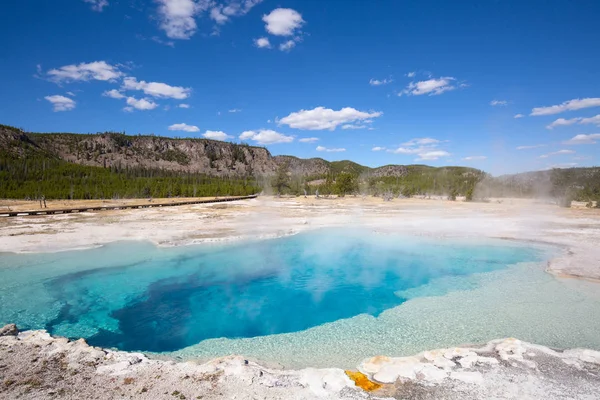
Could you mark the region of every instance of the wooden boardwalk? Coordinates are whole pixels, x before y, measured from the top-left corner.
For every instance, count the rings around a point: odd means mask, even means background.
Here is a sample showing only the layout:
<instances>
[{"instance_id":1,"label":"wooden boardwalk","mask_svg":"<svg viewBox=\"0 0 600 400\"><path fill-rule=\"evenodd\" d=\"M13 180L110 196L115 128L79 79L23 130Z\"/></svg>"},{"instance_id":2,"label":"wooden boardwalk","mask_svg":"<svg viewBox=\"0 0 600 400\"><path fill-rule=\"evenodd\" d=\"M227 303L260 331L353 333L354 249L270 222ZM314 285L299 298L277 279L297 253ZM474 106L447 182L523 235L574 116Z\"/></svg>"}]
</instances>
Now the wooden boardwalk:
<instances>
[{"instance_id":1,"label":"wooden boardwalk","mask_svg":"<svg viewBox=\"0 0 600 400\"><path fill-rule=\"evenodd\" d=\"M237 201L235 200L255 199L258 195L254 195L218 198L210 199L183 201L177 201L165 203L151 203L123 205L107 206L82 207L58 209L45 209L30 211L14 211L0 210L0 217L6 217L29 216L42 215L63 214L84 212L99 211L133 209L165 207L199 204L215 203Z\"/></svg>"}]
</instances>

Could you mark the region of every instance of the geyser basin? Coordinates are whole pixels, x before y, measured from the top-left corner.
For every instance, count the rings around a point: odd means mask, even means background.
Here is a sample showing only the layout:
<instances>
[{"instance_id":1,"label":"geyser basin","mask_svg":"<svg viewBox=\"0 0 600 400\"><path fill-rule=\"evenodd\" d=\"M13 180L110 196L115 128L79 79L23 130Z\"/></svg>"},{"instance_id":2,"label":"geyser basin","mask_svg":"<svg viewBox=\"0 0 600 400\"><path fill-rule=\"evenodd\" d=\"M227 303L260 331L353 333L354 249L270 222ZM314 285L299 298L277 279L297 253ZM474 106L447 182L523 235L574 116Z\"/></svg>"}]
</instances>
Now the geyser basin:
<instances>
[{"instance_id":1,"label":"geyser basin","mask_svg":"<svg viewBox=\"0 0 600 400\"><path fill-rule=\"evenodd\" d=\"M172 352L178 356L207 358L225 354L239 353L289 365L324 365L353 366L363 357L384 352L393 355L511 335L550 345L599 347L598 327L600 318L598 300L578 290L562 285L543 272L541 262L550 256L547 248L504 241L476 241L417 238L364 231L321 230L279 239L234 244L160 248L141 242L116 243L101 248L63 253L0 256L0 323L15 322L23 328L46 329L53 334L75 338L84 337L93 345L148 352ZM575 344L552 326L554 318L562 318L579 337ZM591 314L578 315L580 308L596 308ZM555 305L557 299L572 306L568 312L563 303ZM509 311L502 308L515 302ZM554 328L552 335L542 332Z\"/></svg>"}]
</instances>

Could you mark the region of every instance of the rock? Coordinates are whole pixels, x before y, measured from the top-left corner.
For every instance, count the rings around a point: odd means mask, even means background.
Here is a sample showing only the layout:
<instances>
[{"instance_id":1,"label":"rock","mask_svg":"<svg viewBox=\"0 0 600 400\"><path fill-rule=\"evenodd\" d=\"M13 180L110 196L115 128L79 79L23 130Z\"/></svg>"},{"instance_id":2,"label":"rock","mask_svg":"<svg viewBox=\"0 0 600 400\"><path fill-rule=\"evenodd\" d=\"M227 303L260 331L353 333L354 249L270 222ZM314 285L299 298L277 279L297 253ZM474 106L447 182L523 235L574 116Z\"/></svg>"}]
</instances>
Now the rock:
<instances>
[{"instance_id":1,"label":"rock","mask_svg":"<svg viewBox=\"0 0 600 400\"><path fill-rule=\"evenodd\" d=\"M524 344L519 339L509 338L504 340L496 345L495 349L502 360L507 361L512 359L517 360L523 360L523 355L527 350Z\"/></svg>"},{"instance_id":2,"label":"rock","mask_svg":"<svg viewBox=\"0 0 600 400\"><path fill-rule=\"evenodd\" d=\"M476 355L476 353L466 348L450 348L452 349L447 349L444 353L444 357L451 360L458 357L464 357L472 355Z\"/></svg>"},{"instance_id":3,"label":"rock","mask_svg":"<svg viewBox=\"0 0 600 400\"><path fill-rule=\"evenodd\" d=\"M450 378L452 379L461 381L466 383L479 384L483 383L483 375L479 372L454 371L450 373Z\"/></svg>"},{"instance_id":4,"label":"rock","mask_svg":"<svg viewBox=\"0 0 600 400\"><path fill-rule=\"evenodd\" d=\"M17 336L19 332L18 327L14 324L8 324L1 328L0 329L0 336Z\"/></svg>"},{"instance_id":5,"label":"rock","mask_svg":"<svg viewBox=\"0 0 600 400\"><path fill-rule=\"evenodd\" d=\"M444 380L448 375L448 373L442 369L441 369L429 364L425 364L416 374L416 378L423 381L430 382L440 382Z\"/></svg>"},{"instance_id":6,"label":"rock","mask_svg":"<svg viewBox=\"0 0 600 400\"><path fill-rule=\"evenodd\" d=\"M478 362L479 357L476 355L469 355L459 359L458 362L461 366L463 368L470 368Z\"/></svg>"}]
</instances>

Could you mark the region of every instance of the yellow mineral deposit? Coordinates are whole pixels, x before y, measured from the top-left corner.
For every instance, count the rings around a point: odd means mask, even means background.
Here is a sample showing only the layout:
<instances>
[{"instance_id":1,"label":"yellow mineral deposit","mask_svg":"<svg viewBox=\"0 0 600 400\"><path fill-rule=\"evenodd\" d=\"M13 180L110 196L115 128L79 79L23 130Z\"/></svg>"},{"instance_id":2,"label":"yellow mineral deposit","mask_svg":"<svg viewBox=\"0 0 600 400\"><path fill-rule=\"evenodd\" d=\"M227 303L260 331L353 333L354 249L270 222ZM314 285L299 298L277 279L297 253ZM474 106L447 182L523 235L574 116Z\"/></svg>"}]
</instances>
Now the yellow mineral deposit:
<instances>
[{"instance_id":1,"label":"yellow mineral deposit","mask_svg":"<svg viewBox=\"0 0 600 400\"><path fill-rule=\"evenodd\" d=\"M348 376L354 382L356 386L361 388L366 391L374 391L380 389L383 385L370 381L368 377L362 373L357 371L352 371L346 370L345 372Z\"/></svg>"}]
</instances>

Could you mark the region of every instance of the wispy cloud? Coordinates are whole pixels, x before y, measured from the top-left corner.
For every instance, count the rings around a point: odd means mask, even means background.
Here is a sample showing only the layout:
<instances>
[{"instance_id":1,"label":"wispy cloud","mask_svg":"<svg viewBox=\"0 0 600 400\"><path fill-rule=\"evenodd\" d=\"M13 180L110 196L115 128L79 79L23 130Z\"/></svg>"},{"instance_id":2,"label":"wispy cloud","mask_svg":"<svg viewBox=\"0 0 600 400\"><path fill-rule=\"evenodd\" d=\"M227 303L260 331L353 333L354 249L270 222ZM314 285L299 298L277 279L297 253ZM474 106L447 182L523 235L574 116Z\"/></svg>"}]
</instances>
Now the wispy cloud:
<instances>
[{"instance_id":1,"label":"wispy cloud","mask_svg":"<svg viewBox=\"0 0 600 400\"><path fill-rule=\"evenodd\" d=\"M247 14L255 5L259 4L262 0L228 0L224 1L214 0L155 0L159 5L157 12L160 27L170 39L190 39L197 31L196 17L207 12L209 17L216 25L213 31L213 35L219 35L219 30L218 26L222 25L229 21L232 17L238 17Z\"/></svg>"},{"instance_id":2,"label":"wispy cloud","mask_svg":"<svg viewBox=\"0 0 600 400\"><path fill-rule=\"evenodd\" d=\"M108 6L109 4L107 0L82 0L86 3L91 4L91 8L93 11L102 12L104 8Z\"/></svg>"},{"instance_id":3,"label":"wispy cloud","mask_svg":"<svg viewBox=\"0 0 600 400\"><path fill-rule=\"evenodd\" d=\"M299 142L304 143L314 143L320 140L319 138L314 137L310 137L308 138L303 138L299 139Z\"/></svg>"},{"instance_id":4,"label":"wispy cloud","mask_svg":"<svg viewBox=\"0 0 600 400\"><path fill-rule=\"evenodd\" d=\"M548 146L545 144L539 144L537 145L525 145L516 147L517 150L525 150L539 148Z\"/></svg>"},{"instance_id":5,"label":"wispy cloud","mask_svg":"<svg viewBox=\"0 0 600 400\"><path fill-rule=\"evenodd\" d=\"M138 99L134 97L127 97L126 102L128 106L124 108L124 110L130 112L135 109L144 111L147 110L152 110L159 106L158 104L147 98Z\"/></svg>"},{"instance_id":6,"label":"wispy cloud","mask_svg":"<svg viewBox=\"0 0 600 400\"><path fill-rule=\"evenodd\" d=\"M468 161L472 161L483 160L487 159L487 156L466 156L468 157L464 157L463 160Z\"/></svg>"},{"instance_id":7,"label":"wispy cloud","mask_svg":"<svg viewBox=\"0 0 600 400\"><path fill-rule=\"evenodd\" d=\"M549 106L545 107L541 107L533 108L530 115L533 116L538 116L551 115L560 113L568 111L572 111L587 108L600 106L600 98L585 98L581 99L575 99L564 102L558 105Z\"/></svg>"},{"instance_id":8,"label":"wispy cloud","mask_svg":"<svg viewBox=\"0 0 600 400\"><path fill-rule=\"evenodd\" d=\"M419 158L418 158L414 161L428 161L437 160L440 158L444 157L448 157L451 155L449 152L441 150L434 150L436 151L431 151L420 153L418 154Z\"/></svg>"},{"instance_id":9,"label":"wispy cloud","mask_svg":"<svg viewBox=\"0 0 600 400\"><path fill-rule=\"evenodd\" d=\"M386 150L386 147L376 146L377 147L373 147L372 150L373 151L377 152L378 151L382 151Z\"/></svg>"},{"instance_id":10,"label":"wispy cloud","mask_svg":"<svg viewBox=\"0 0 600 400\"><path fill-rule=\"evenodd\" d=\"M504 100L492 100L490 103L491 106L506 106L508 103L508 101Z\"/></svg>"},{"instance_id":11,"label":"wispy cloud","mask_svg":"<svg viewBox=\"0 0 600 400\"><path fill-rule=\"evenodd\" d=\"M288 143L293 142L294 138L293 136L287 136L273 130L262 129L257 131L246 131L242 133L239 137L240 140L251 140L257 143L262 145L266 145L282 143Z\"/></svg>"},{"instance_id":12,"label":"wispy cloud","mask_svg":"<svg viewBox=\"0 0 600 400\"><path fill-rule=\"evenodd\" d=\"M126 96L117 90L115 89L114 89L107 91L103 92L103 96L112 98L117 99L122 99L126 97Z\"/></svg>"},{"instance_id":13,"label":"wispy cloud","mask_svg":"<svg viewBox=\"0 0 600 400\"><path fill-rule=\"evenodd\" d=\"M577 163L560 163L558 164L553 164L546 168L547 170L552 169L564 169L576 167L579 164Z\"/></svg>"},{"instance_id":14,"label":"wispy cloud","mask_svg":"<svg viewBox=\"0 0 600 400\"><path fill-rule=\"evenodd\" d=\"M127 77L123 79L123 83L121 89L122 90L142 91L144 94L155 97L160 98L185 99L189 97L191 92L191 88L188 88L176 86L171 86L167 84L159 82L153 82L139 81L134 77Z\"/></svg>"},{"instance_id":15,"label":"wispy cloud","mask_svg":"<svg viewBox=\"0 0 600 400\"><path fill-rule=\"evenodd\" d=\"M546 158L557 155L561 155L572 154L577 153L573 150L568 150L564 149L558 151L549 153L539 156L539 158Z\"/></svg>"},{"instance_id":16,"label":"wispy cloud","mask_svg":"<svg viewBox=\"0 0 600 400\"><path fill-rule=\"evenodd\" d=\"M316 151L323 152L344 152L347 150L344 148L329 148L322 146L318 146L316 149Z\"/></svg>"},{"instance_id":17,"label":"wispy cloud","mask_svg":"<svg viewBox=\"0 0 600 400\"><path fill-rule=\"evenodd\" d=\"M296 42L293 40L289 40L285 42L281 44L280 43L279 50L284 51L289 51L296 46Z\"/></svg>"},{"instance_id":18,"label":"wispy cloud","mask_svg":"<svg viewBox=\"0 0 600 400\"><path fill-rule=\"evenodd\" d=\"M590 124L600 126L600 114L593 117L585 118L579 117L568 119L560 118L554 121L545 128L552 129L556 127L563 126L567 126L575 124L579 124L583 125Z\"/></svg>"},{"instance_id":19,"label":"wispy cloud","mask_svg":"<svg viewBox=\"0 0 600 400\"><path fill-rule=\"evenodd\" d=\"M412 139L402 144L405 146L428 145L431 146L439 145L438 144L443 142L437 139L427 137L425 138L418 138Z\"/></svg>"},{"instance_id":20,"label":"wispy cloud","mask_svg":"<svg viewBox=\"0 0 600 400\"><path fill-rule=\"evenodd\" d=\"M74 109L76 105L75 101L67 97L60 95L54 95L50 96L46 96L45 99L53 105L53 111L55 112L70 111Z\"/></svg>"},{"instance_id":21,"label":"wispy cloud","mask_svg":"<svg viewBox=\"0 0 600 400\"><path fill-rule=\"evenodd\" d=\"M380 80L374 79L370 79L369 84L373 86L377 86L386 85L393 82L393 79L389 78L385 78L387 79Z\"/></svg>"},{"instance_id":22,"label":"wispy cloud","mask_svg":"<svg viewBox=\"0 0 600 400\"><path fill-rule=\"evenodd\" d=\"M345 124L341 126L342 131L343 130L356 130L365 129L368 127L365 125L347 124Z\"/></svg>"},{"instance_id":23,"label":"wispy cloud","mask_svg":"<svg viewBox=\"0 0 600 400\"><path fill-rule=\"evenodd\" d=\"M438 95L456 89L456 78L452 77L441 77L439 78L433 78L428 80L415 82L410 82L404 90L398 93L399 96L404 95Z\"/></svg>"},{"instance_id":24,"label":"wispy cloud","mask_svg":"<svg viewBox=\"0 0 600 400\"><path fill-rule=\"evenodd\" d=\"M517 114L515 115L514 116L515 119L523 118L525 116L522 114Z\"/></svg>"},{"instance_id":25,"label":"wispy cloud","mask_svg":"<svg viewBox=\"0 0 600 400\"><path fill-rule=\"evenodd\" d=\"M48 79L54 82L58 83L78 81L88 81L92 80L105 81L114 81L123 75L116 66L111 65L104 61L94 61L96 62L85 63L66 65L59 68L49 70L47 73Z\"/></svg>"},{"instance_id":26,"label":"wispy cloud","mask_svg":"<svg viewBox=\"0 0 600 400\"><path fill-rule=\"evenodd\" d=\"M335 130L338 126L359 121L368 123L373 118L379 117L384 114L381 112L363 112L350 107L346 107L337 111L321 107L310 110L303 110L289 114L289 115L279 120L279 124L289 125L292 128L307 130Z\"/></svg>"},{"instance_id":27,"label":"wispy cloud","mask_svg":"<svg viewBox=\"0 0 600 400\"><path fill-rule=\"evenodd\" d=\"M592 144L596 144L598 139L599 141L600 139L600 133L596 134L579 134L568 140L563 142L563 144L568 145L575 145Z\"/></svg>"},{"instance_id":28,"label":"wispy cloud","mask_svg":"<svg viewBox=\"0 0 600 400\"><path fill-rule=\"evenodd\" d=\"M439 145L445 142L434 138L425 137L427 138L415 138L403 143L400 147L393 149L385 149L388 153L409 155L414 154L418 155L418 158L414 161L423 161L436 160L443 157L448 157L452 154L444 150L438 148ZM379 148L382 150L385 148Z\"/></svg>"}]
</instances>

